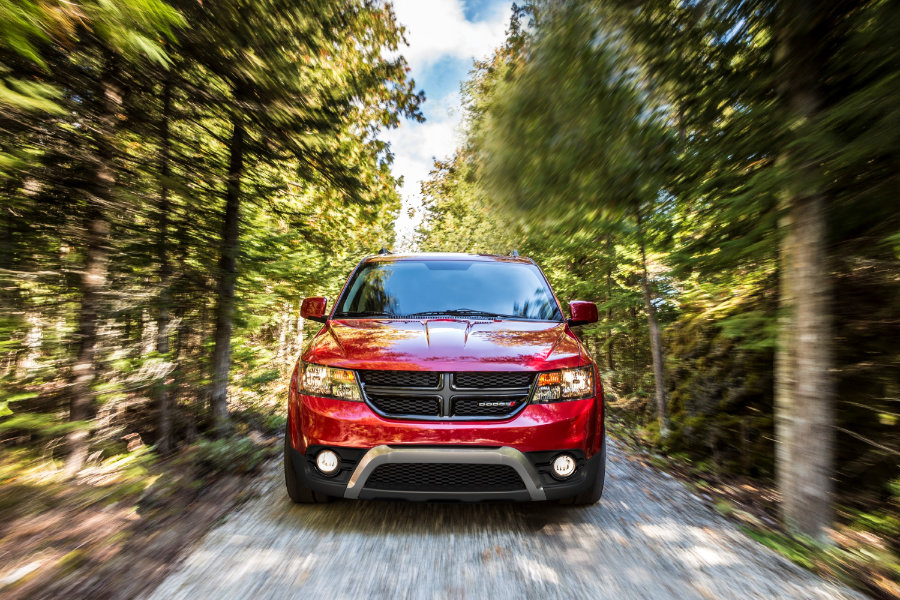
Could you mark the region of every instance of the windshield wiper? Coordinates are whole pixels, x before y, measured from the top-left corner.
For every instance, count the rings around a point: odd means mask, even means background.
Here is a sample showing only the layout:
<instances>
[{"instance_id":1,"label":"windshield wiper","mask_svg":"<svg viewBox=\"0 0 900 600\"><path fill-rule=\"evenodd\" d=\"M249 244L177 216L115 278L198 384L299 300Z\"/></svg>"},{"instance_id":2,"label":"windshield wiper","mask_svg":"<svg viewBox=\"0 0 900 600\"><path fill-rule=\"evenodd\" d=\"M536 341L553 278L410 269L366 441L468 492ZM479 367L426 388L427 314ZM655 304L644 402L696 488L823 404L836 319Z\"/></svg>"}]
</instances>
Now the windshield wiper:
<instances>
[{"instance_id":1,"label":"windshield wiper","mask_svg":"<svg viewBox=\"0 0 900 600\"><path fill-rule=\"evenodd\" d=\"M371 317L378 318L376 317L391 318L402 318L398 315L381 311L347 311L335 315L334 318L362 318Z\"/></svg>"},{"instance_id":2,"label":"windshield wiper","mask_svg":"<svg viewBox=\"0 0 900 600\"><path fill-rule=\"evenodd\" d=\"M430 311L426 311L418 312L406 315L408 317L416 317L439 316L445 315L452 316L480 316L494 318L520 318L514 315L506 315L482 310L464 309L453 309Z\"/></svg>"}]
</instances>

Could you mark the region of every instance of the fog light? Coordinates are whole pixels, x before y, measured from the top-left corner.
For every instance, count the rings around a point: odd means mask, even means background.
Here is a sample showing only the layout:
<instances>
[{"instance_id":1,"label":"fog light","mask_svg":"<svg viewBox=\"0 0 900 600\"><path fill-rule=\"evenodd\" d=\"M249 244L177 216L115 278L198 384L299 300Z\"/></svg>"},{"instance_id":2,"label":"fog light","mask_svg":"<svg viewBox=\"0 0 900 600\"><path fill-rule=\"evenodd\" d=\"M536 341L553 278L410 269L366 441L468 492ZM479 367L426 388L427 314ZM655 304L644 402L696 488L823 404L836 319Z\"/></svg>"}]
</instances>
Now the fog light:
<instances>
[{"instance_id":1,"label":"fog light","mask_svg":"<svg viewBox=\"0 0 900 600\"><path fill-rule=\"evenodd\" d=\"M321 473L327 476L333 475L338 471L340 459L334 451L327 449L323 449L316 457L316 466Z\"/></svg>"},{"instance_id":2,"label":"fog light","mask_svg":"<svg viewBox=\"0 0 900 600\"><path fill-rule=\"evenodd\" d=\"M567 478L573 474L576 468L576 462L569 454L561 454L554 459L552 465L553 471L555 476L562 479Z\"/></svg>"}]
</instances>

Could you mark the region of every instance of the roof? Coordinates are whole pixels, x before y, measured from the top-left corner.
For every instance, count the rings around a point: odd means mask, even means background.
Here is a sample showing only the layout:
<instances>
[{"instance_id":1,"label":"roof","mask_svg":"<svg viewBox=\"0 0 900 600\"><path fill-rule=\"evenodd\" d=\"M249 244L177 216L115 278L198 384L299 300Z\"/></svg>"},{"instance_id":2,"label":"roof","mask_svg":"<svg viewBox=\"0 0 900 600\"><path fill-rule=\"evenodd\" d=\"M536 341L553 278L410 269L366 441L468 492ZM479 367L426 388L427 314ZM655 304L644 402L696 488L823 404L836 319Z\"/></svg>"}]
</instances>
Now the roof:
<instances>
[{"instance_id":1,"label":"roof","mask_svg":"<svg viewBox=\"0 0 900 600\"><path fill-rule=\"evenodd\" d=\"M423 252L418 253L379 254L366 257L364 262L390 262L419 260L440 261L450 261L497 262L505 262L533 264L532 259L525 257L519 257L482 254L457 253L445 252Z\"/></svg>"}]
</instances>

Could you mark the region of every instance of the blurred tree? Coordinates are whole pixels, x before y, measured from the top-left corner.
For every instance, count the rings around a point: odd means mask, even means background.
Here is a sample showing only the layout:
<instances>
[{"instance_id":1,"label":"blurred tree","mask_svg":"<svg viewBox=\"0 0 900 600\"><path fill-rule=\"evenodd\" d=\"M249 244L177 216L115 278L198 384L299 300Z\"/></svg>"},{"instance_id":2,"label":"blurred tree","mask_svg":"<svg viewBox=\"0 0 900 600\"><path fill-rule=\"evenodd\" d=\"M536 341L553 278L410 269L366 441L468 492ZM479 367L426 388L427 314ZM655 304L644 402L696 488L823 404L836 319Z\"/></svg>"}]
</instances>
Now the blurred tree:
<instances>
[{"instance_id":1,"label":"blurred tree","mask_svg":"<svg viewBox=\"0 0 900 600\"><path fill-rule=\"evenodd\" d=\"M593 4L549 5L538 13L538 28L532 44L527 47L527 60L498 83L490 108L485 111L482 129L474 131L482 176L493 199L511 206L519 206L549 223L573 230L593 228L595 240L624 236L637 246L641 273L640 281L651 344L657 415L662 436L668 433L663 347L648 270L647 245L655 240L650 230L664 200L663 181L671 150L667 130L634 68L636 63L625 54L618 38L604 34L601 24L603 15Z\"/></svg>"},{"instance_id":2,"label":"blurred tree","mask_svg":"<svg viewBox=\"0 0 900 600\"><path fill-rule=\"evenodd\" d=\"M429 214L421 229L423 245L449 246L460 223L478 238L460 238L470 247L491 248L511 233L516 245L540 260L559 293L605 298L606 322L584 333L603 334L612 391L629 397L623 418L637 427L645 427L640 380L651 370L642 357L657 357L652 312L671 325L664 339L673 378L667 382L650 360L661 399L673 432L661 445L729 470L771 476L778 442L777 477L786 524L821 540L832 518L831 493L836 474L845 502L862 489L883 499L885 482L897 476L897 447L887 441L897 425L890 403L896 398L897 352L879 342L898 322L897 286L888 279L898 268L898 215L891 190L897 188L898 129L889 121L897 116L898 77L897 6L886 2L834 3L826 7L794 2L623 2L529 3L518 15L532 18L528 28L518 27L491 63L479 64L463 90L468 113L466 146L448 163L440 163L424 187ZM634 327L640 309L647 315L647 327ZM835 473L832 442L836 434L839 458ZM835 413L834 384L840 391ZM881 332L862 339L862 331Z\"/></svg>"},{"instance_id":3,"label":"blurred tree","mask_svg":"<svg viewBox=\"0 0 900 600\"><path fill-rule=\"evenodd\" d=\"M416 243L423 251L437 251L505 254L516 248L516 227L500 223L506 215L494 210L484 197L476 181L471 156L460 150L448 161L436 161L429 180L422 182L423 207L428 216L416 233Z\"/></svg>"},{"instance_id":4,"label":"blurred tree","mask_svg":"<svg viewBox=\"0 0 900 600\"><path fill-rule=\"evenodd\" d=\"M79 305L77 323L78 352L73 364L69 416L74 423L83 423L92 417L94 398L93 386L98 373L98 332L107 276L109 213L117 207L117 131L123 95L121 70L145 61L165 62L168 58L157 40L161 37L172 37L173 29L184 23L180 15L159 0L128 0L114 5L106 2L84 2L77 6L61 3L38 4L27 3L14 7L2 6L4 16L13 15L6 42L46 73L51 60L54 68L76 67L67 82L80 93L67 95L65 104L67 115L57 110L59 105L35 102L38 97L48 100L61 86L50 83L25 84L25 91L31 93L31 101L18 94L15 102L19 108L50 111L79 129L62 133L84 147L84 151L71 154L79 168L89 173L72 195L70 210L77 214L80 226L77 238L83 254L78 290ZM81 425L72 428L68 436L69 452L66 469L71 475L79 470L87 457L89 427ZM37 43L52 42L74 49L65 56L57 52L52 59L45 57Z\"/></svg>"},{"instance_id":5,"label":"blurred tree","mask_svg":"<svg viewBox=\"0 0 900 600\"><path fill-rule=\"evenodd\" d=\"M824 101L821 85L824 81L829 40L840 37L849 4L833 3L826 7L801 0L782 0L776 20L775 33L779 46L776 54L777 84L787 129L779 164L785 172L782 195L780 260L781 264L779 335L776 368L776 418L778 483L782 496L782 512L788 524L806 534L825 541L833 518L833 442L834 434L832 365L831 286L826 247L826 201L821 184L821 166L815 157L795 144L807 124L815 121Z\"/></svg>"},{"instance_id":6,"label":"blurred tree","mask_svg":"<svg viewBox=\"0 0 900 600\"><path fill-rule=\"evenodd\" d=\"M170 128L173 106L173 73L167 72L163 74L161 108L159 119L159 195L157 213L157 227L156 250L158 265L159 287L155 349L160 356L168 356L170 349L171 297L171 280L172 272L169 242L171 155L171 135ZM172 446L170 392L168 383L164 378L156 386L159 427L157 445L158 451L164 454L169 452Z\"/></svg>"},{"instance_id":7,"label":"blurred tree","mask_svg":"<svg viewBox=\"0 0 900 600\"><path fill-rule=\"evenodd\" d=\"M896 77L883 70L878 83L851 75L856 67L885 64L871 41L893 29L887 14L877 26L871 13L887 10L883 4L833 3L827 7L788 1L771 4L723 2L693 7L670 2L646 3L639 12L624 2L617 20L626 30L659 95L672 106L672 121L678 123L683 148L672 189L678 201L680 219L703 233L684 231L670 260L680 274L692 272L706 280L734 286L733 277L722 272L740 267L747 283L770 281L776 265L774 249L779 247L780 276L776 382L779 486L783 492L784 521L806 534L822 539L831 520L834 420L831 350L833 253L828 239L851 241L834 226L850 216L843 208L866 206L867 217L856 221L861 231L895 222L871 193L847 196L849 181L886 183L872 163L835 180L835 167L848 156L845 133L832 122L846 98L870 94L867 106L854 105L861 122L883 119L885 85ZM775 343L772 311L764 316L735 315L722 323L763 344ZM885 153L873 144L863 152L870 160ZM887 142L881 135L854 138ZM870 40L865 51L860 52L862 38Z\"/></svg>"},{"instance_id":8,"label":"blurred tree","mask_svg":"<svg viewBox=\"0 0 900 600\"><path fill-rule=\"evenodd\" d=\"M216 328L212 370L211 411L218 430L228 429L227 396L238 253L242 183L252 159L281 160L290 156L300 177L319 182L355 201L366 201L366 163L350 161L340 135L366 136L374 125L395 125L399 115L417 116L418 97L413 91L402 58L386 59L384 52L396 50L402 36L390 8L353 0L339 3L295 2L260 0L253 2L217 3L214 7L187 2L183 9L194 26L186 32L185 49L227 85L213 100L231 117L231 136L227 144L229 157L217 287ZM350 123L363 126L361 131L350 132Z\"/></svg>"},{"instance_id":9,"label":"blurred tree","mask_svg":"<svg viewBox=\"0 0 900 600\"><path fill-rule=\"evenodd\" d=\"M216 345L216 308L231 302L234 310L223 310L238 346L232 395L238 407L249 398L272 397L268 387L291 360L302 339L299 299L313 291L335 291L351 262L362 252L390 243L399 202L387 147L375 134L406 115L417 117L421 94L414 93L402 57L393 54L403 37L389 6L356 1L333 6L264 1L211 8L189 0L166 3L146 2L0 3L0 79L13 96L0 94L0 191L4 236L0 248L2 384L0 439L38 439L44 432L71 433L69 471L77 471L89 448L106 454L118 447L120 436L137 430L161 452L197 435L201 402L210 389L211 354ZM224 231L233 242L233 264L245 257L241 273L216 270ZM62 400L71 401L72 425L52 428ZM238 221L247 227L238 246ZM231 299L215 292L231 285ZM68 385L59 380L75 365ZM229 413L220 405L219 426Z\"/></svg>"}]
</instances>

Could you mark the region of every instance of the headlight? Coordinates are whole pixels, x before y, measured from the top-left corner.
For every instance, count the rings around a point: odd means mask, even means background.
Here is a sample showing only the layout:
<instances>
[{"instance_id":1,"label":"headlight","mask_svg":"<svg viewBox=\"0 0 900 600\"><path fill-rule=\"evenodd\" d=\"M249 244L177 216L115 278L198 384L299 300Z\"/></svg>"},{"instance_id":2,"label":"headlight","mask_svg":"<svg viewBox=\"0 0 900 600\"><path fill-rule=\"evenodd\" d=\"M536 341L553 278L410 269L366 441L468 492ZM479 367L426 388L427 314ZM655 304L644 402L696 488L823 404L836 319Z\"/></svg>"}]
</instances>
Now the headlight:
<instances>
[{"instance_id":1,"label":"headlight","mask_svg":"<svg viewBox=\"0 0 900 600\"><path fill-rule=\"evenodd\" d=\"M330 397L352 401L361 401L361 395L354 371L350 370L333 368L320 365L301 363L301 368L299 380L299 392L309 395Z\"/></svg>"},{"instance_id":2,"label":"headlight","mask_svg":"<svg viewBox=\"0 0 900 600\"><path fill-rule=\"evenodd\" d=\"M538 403L544 403L567 400L588 398L594 394L593 369L590 365L585 367L540 373L532 401Z\"/></svg>"}]
</instances>

